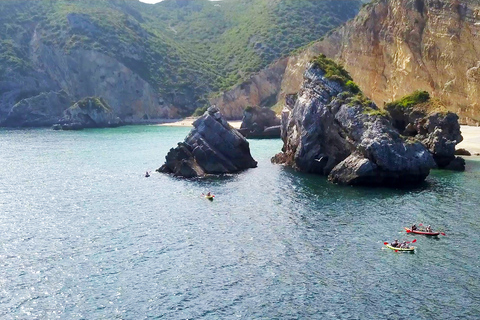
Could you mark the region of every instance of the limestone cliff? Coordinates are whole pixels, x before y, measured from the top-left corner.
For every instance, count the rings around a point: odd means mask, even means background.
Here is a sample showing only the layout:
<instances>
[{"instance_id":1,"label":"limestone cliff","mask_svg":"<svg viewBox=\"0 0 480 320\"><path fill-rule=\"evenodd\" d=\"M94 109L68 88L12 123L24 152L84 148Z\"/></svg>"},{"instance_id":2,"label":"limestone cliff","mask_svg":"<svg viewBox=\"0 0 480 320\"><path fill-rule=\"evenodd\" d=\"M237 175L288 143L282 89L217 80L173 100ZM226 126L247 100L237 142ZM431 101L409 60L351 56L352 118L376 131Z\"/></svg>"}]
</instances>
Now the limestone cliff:
<instances>
[{"instance_id":1,"label":"limestone cliff","mask_svg":"<svg viewBox=\"0 0 480 320\"><path fill-rule=\"evenodd\" d=\"M288 59L284 58L250 78L249 80L218 96L210 99L210 103L217 106L221 111L224 116L228 119L241 119L246 106L262 106L271 107L278 101L278 94L280 90L284 72L287 65Z\"/></svg>"},{"instance_id":2,"label":"limestone cliff","mask_svg":"<svg viewBox=\"0 0 480 320\"><path fill-rule=\"evenodd\" d=\"M462 123L478 123L480 119L480 39L480 5L479 1L454 0L377 0L365 6L355 19L328 35L325 39L314 44L300 54L289 59L282 85L282 95L299 91L303 79L302 75L311 58L322 53L342 63L365 94L380 106L416 90L426 90L439 99L452 111L458 114Z\"/></svg>"},{"instance_id":3,"label":"limestone cliff","mask_svg":"<svg viewBox=\"0 0 480 320\"><path fill-rule=\"evenodd\" d=\"M134 72L119 61L102 53L91 50L73 50L67 54L61 50L45 44L35 32L31 42L30 60L35 71L25 74L11 72L10 76L0 80L0 125L13 126L40 126L51 125L57 122L65 110L71 106L71 102L90 96L102 96L113 109L116 114L126 121L135 121L145 118L168 118L177 116L177 109L166 103L162 97L153 89L151 85Z\"/></svg>"}]
</instances>

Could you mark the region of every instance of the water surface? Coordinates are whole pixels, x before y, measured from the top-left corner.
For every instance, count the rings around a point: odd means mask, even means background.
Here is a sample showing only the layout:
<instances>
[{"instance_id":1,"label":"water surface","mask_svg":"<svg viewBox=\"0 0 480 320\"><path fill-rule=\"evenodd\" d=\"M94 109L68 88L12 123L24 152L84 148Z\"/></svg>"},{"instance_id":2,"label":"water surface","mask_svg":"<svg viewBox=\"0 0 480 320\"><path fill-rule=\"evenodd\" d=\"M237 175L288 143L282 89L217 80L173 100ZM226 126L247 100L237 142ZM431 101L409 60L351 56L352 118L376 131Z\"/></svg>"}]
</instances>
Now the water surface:
<instances>
[{"instance_id":1,"label":"water surface","mask_svg":"<svg viewBox=\"0 0 480 320\"><path fill-rule=\"evenodd\" d=\"M154 170L161 165L168 150L185 137L189 128L133 126L113 129L60 132L42 129L0 131L0 318L7 319L379 319L478 319L480 315L480 258L475 246L480 240L480 160L470 157L465 173L433 171L424 185L413 189L352 188L333 185L321 177L301 174L270 163L269 159L282 148L280 140L250 140L252 155L259 163L258 168L225 177L186 181L153 172L150 178L143 177L146 170ZM412 222L430 224L448 235L440 238L417 237L416 254L397 253L381 248L384 241L416 238L401 231ZM205 200L201 195L209 190L217 196L213 202Z\"/></svg>"}]
</instances>

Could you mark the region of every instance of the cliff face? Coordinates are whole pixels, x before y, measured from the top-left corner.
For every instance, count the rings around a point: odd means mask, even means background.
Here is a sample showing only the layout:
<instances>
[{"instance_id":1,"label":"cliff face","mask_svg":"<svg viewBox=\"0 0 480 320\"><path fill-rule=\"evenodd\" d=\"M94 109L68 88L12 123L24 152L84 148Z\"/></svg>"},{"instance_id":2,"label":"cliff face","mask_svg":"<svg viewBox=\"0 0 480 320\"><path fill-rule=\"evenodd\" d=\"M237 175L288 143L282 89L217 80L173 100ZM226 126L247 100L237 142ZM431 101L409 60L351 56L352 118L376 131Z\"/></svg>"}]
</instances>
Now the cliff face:
<instances>
[{"instance_id":1,"label":"cliff face","mask_svg":"<svg viewBox=\"0 0 480 320\"><path fill-rule=\"evenodd\" d=\"M224 116L228 119L241 119L246 106L263 106L270 107L274 105L278 99L278 94L280 91L284 72L288 62L287 57L278 61L266 69L251 77L251 79L235 87L231 90L224 92L220 96L210 99L210 103L217 106L221 111Z\"/></svg>"},{"instance_id":2,"label":"cliff face","mask_svg":"<svg viewBox=\"0 0 480 320\"><path fill-rule=\"evenodd\" d=\"M167 0L151 5L136 1L114 0L86 0L82 1L66 0L10 0L0 2L0 126L44 126L57 122L64 111L74 102L89 96L102 97L125 122L158 118L175 118L190 115L197 109L208 105L208 96L231 87L297 48L307 44L355 15L361 4L360 0L338 1L334 0L320 1L303 0L289 1L276 1L264 0L215 2L200 0L185 1ZM242 87L252 98L249 104L274 104L281 80L265 71ZM231 110L226 108L226 115L231 118L236 113L240 119L243 109L237 108L234 95L219 98L218 105L232 104ZM280 75L287 66L284 61Z\"/></svg>"},{"instance_id":3,"label":"cliff face","mask_svg":"<svg viewBox=\"0 0 480 320\"><path fill-rule=\"evenodd\" d=\"M0 123L9 126L38 126L51 125L57 122L64 110L71 106L72 101L76 101L88 96L101 96L113 107L115 113L123 119L135 121L146 117L165 118L177 116L177 109L166 103L162 97L153 89L151 85L130 69L115 59L99 52L88 50L73 50L67 55L62 51L51 46L45 45L35 33L31 43L30 60L35 71L27 74L13 73L11 77L5 77L0 83L0 88L3 92L0 96ZM56 97L47 99L45 92L49 92L48 96ZM49 103L38 103L44 99ZM24 108L28 103L29 109ZM30 98L23 99L24 95Z\"/></svg>"},{"instance_id":4,"label":"cliff face","mask_svg":"<svg viewBox=\"0 0 480 320\"><path fill-rule=\"evenodd\" d=\"M426 90L435 98L440 99L449 110L458 114L462 123L479 123L480 116L480 5L478 1L454 0L378 0L364 6L357 17L332 33L323 40L314 44L302 53L290 59L283 78L282 95L297 92L301 86L303 73L311 58L321 53L342 63L365 94L380 106L416 90Z\"/></svg>"}]
</instances>

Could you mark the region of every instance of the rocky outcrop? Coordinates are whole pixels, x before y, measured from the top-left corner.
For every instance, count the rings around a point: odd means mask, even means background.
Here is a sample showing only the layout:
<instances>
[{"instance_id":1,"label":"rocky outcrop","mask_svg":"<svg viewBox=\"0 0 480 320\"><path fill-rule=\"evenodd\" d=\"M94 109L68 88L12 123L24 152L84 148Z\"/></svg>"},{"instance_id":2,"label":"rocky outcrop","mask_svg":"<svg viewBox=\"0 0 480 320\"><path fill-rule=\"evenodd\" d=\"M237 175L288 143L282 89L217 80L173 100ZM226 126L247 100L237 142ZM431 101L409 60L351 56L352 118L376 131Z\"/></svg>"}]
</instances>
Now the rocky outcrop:
<instances>
[{"instance_id":1,"label":"rocky outcrop","mask_svg":"<svg viewBox=\"0 0 480 320\"><path fill-rule=\"evenodd\" d=\"M24 99L14 105L12 109L8 113L3 124L9 127L35 127L50 126L58 121L59 118L63 115L63 111L72 104L71 97L63 90L59 92L45 92L31 98Z\"/></svg>"},{"instance_id":2,"label":"rocky outcrop","mask_svg":"<svg viewBox=\"0 0 480 320\"><path fill-rule=\"evenodd\" d=\"M420 142L413 140L405 140L392 125L385 113L379 110L374 103L365 98L361 93L356 93L355 85L348 88L345 81L349 76L338 66L334 66L334 70L340 71L341 78L335 74L327 73L314 62L305 72L303 85L297 96L290 96L289 102L282 113L282 137L284 141L283 152L275 156L271 161L288 165L300 171L325 175L333 182L352 185L399 185L419 183L427 177L431 168L435 167L435 163L429 151ZM321 63L332 63L327 58Z\"/></svg>"},{"instance_id":3,"label":"rocky outcrop","mask_svg":"<svg viewBox=\"0 0 480 320\"><path fill-rule=\"evenodd\" d=\"M91 50L76 49L69 51L67 55L62 49L43 43L40 35L35 31L30 44L31 49L29 59L32 68L29 72L21 73L10 71L0 81L0 126L50 126L59 121L64 111L71 106L72 101L77 101L89 96L102 96L105 101L114 108L114 112L124 121L134 123L143 119L158 118L174 118L179 116L179 108L174 107L163 97L144 79L120 61L103 53ZM26 112L20 116L20 112Z\"/></svg>"},{"instance_id":4,"label":"rocky outcrop","mask_svg":"<svg viewBox=\"0 0 480 320\"><path fill-rule=\"evenodd\" d=\"M243 135L248 138L280 138L280 134L281 130L280 126L281 122L279 118L276 115L274 111L269 108L251 107L247 107L244 111L244 113L241 126L239 131Z\"/></svg>"},{"instance_id":5,"label":"rocky outcrop","mask_svg":"<svg viewBox=\"0 0 480 320\"><path fill-rule=\"evenodd\" d=\"M193 124L194 127L183 142L179 143L177 147L170 150L166 157L166 162L157 171L187 178L200 177L210 174L218 174L235 173L250 168L256 167L257 163L251 156L248 142L237 130L231 127L216 107L212 106L207 110L203 116L196 120Z\"/></svg>"},{"instance_id":6,"label":"rocky outcrop","mask_svg":"<svg viewBox=\"0 0 480 320\"><path fill-rule=\"evenodd\" d=\"M277 103L283 77L288 60L287 58L283 58L257 74L252 76L250 79L228 91L224 92L219 96L210 99L211 105L217 105L224 116L228 119L241 119L245 108L249 106L271 107Z\"/></svg>"},{"instance_id":7,"label":"rocky outcrop","mask_svg":"<svg viewBox=\"0 0 480 320\"><path fill-rule=\"evenodd\" d=\"M52 127L56 130L62 129L63 130L78 130L86 128L93 128L116 127L122 124L122 123L119 117L115 115L112 108L101 98L95 97L89 97L79 101L65 111L63 118L56 124Z\"/></svg>"},{"instance_id":8,"label":"rocky outcrop","mask_svg":"<svg viewBox=\"0 0 480 320\"><path fill-rule=\"evenodd\" d=\"M455 146L463 140L461 133L457 115L451 112L445 111L445 107L441 105L438 101L432 101L427 92L418 91L408 96L404 97L400 100L387 104L385 108L389 114L395 127L402 134L413 138L423 143L432 154L436 163L439 168L447 168L463 171L465 168L463 160L463 168L461 165L462 161L457 159L455 155ZM455 165L449 166L452 161L456 161Z\"/></svg>"},{"instance_id":9,"label":"rocky outcrop","mask_svg":"<svg viewBox=\"0 0 480 320\"><path fill-rule=\"evenodd\" d=\"M418 89L430 92L434 98L441 99L448 110L458 114L461 123L476 124L480 121L480 78L479 65L480 39L477 35L480 31L480 3L475 1L459 0L455 1L445 0L377 0L365 6L355 18L320 41L314 44L302 53L289 59L282 85L282 97L289 93L297 92L301 86L303 73L308 63L314 56L323 53L341 63L368 97L381 106L386 102L395 100Z\"/></svg>"}]
</instances>

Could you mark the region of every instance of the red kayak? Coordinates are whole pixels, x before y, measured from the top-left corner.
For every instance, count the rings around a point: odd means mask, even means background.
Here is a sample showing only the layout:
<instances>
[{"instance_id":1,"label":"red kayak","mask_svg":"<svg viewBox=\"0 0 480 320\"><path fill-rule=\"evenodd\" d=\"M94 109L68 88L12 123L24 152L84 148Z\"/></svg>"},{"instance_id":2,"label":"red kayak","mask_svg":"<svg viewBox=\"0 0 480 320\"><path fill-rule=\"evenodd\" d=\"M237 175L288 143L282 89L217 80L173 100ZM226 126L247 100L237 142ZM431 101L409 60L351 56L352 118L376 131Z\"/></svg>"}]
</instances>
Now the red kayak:
<instances>
[{"instance_id":1,"label":"red kayak","mask_svg":"<svg viewBox=\"0 0 480 320\"><path fill-rule=\"evenodd\" d=\"M406 232L409 233L419 234L423 235L432 236L437 236L441 233L439 232L429 232L417 230L412 230L406 227L405 228Z\"/></svg>"}]
</instances>

